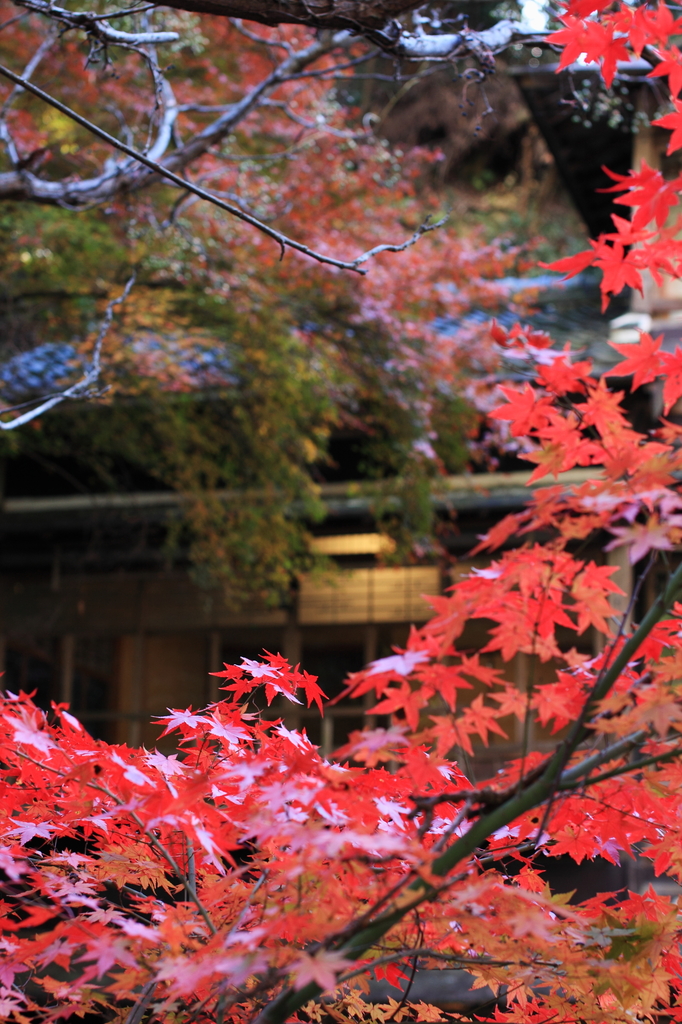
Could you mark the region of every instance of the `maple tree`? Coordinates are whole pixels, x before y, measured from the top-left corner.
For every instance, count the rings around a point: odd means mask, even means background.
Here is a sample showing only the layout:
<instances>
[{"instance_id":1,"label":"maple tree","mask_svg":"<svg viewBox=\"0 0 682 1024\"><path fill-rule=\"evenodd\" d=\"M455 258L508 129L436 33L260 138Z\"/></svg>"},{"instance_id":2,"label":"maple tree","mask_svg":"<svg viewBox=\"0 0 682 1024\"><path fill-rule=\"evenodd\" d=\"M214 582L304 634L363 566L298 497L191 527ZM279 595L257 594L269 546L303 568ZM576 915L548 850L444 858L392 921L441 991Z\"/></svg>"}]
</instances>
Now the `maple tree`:
<instances>
[{"instance_id":1,"label":"maple tree","mask_svg":"<svg viewBox=\"0 0 682 1024\"><path fill-rule=\"evenodd\" d=\"M3 747L0 837L3 1016L21 1023L100 1011L117 1020L283 1021L441 1019L441 1011L427 1004L365 1002L367 978L407 979L416 957L422 967L465 966L479 985L506 986L506 1007L488 1015L500 1021L622 1021L675 1013L681 983L677 905L654 892L606 893L578 904L548 889L537 856L617 859L638 852L660 873L682 877L680 818L682 567L674 568L640 621L629 624L643 580L682 537L679 429L667 424L652 438L634 431L620 405L622 396L535 332L496 330L500 344L535 377L532 390L514 393L494 413L525 438L539 475L588 463L595 475L571 489L555 483L536 491L524 511L506 516L478 549L497 551L512 534L522 542L462 577L444 596L431 598L435 615L399 650L349 677L349 694L375 696L371 713L391 715L391 726L357 732L327 761L303 734L263 717L249 701L261 689L266 700L325 702L315 678L272 653L220 671L225 697L204 710L172 710L160 720L178 750L169 754L94 741L62 704L46 715L24 694L5 694L0 719ZM491 779L477 783L467 776L461 761L492 734L505 735L511 718L552 728L558 744L548 755L528 749ZM614 566L597 564L572 547L602 530L642 568L630 607L621 620L612 613ZM520 654L555 666L556 679L519 690L503 669ZM459 645L471 618L488 622L488 642L479 654ZM591 630L603 637L602 652L591 658L560 639ZM652 349L647 339L630 347L621 375ZM542 457L561 444L562 466ZM499 652L500 668L485 663L485 652Z\"/></svg>"},{"instance_id":2,"label":"maple tree","mask_svg":"<svg viewBox=\"0 0 682 1024\"><path fill-rule=\"evenodd\" d=\"M393 1000L377 1006L362 998L369 976L408 980L412 967L464 966L479 984L507 992L489 1018L526 1024L586 1020L610 1023L678 1016L682 973L678 907L655 892L604 893L579 904L547 888L537 856L616 860L621 852L650 860L656 873L682 881L680 818L682 567L671 561L682 535L680 427L667 420L648 436L635 430L607 376L595 381L590 364L522 326L492 329L499 354L527 372L528 386L506 388L491 415L521 439L537 480L582 465L593 474L578 486L553 483L534 491L525 510L506 517L480 542L479 551L495 553L489 567L474 569L433 602L434 616L399 650L349 678L349 694L376 696L373 713L391 715L391 726L357 733L327 761L303 735L260 715L248 701L262 687L267 700L324 702L314 678L273 653L223 669L224 698L204 710L172 710L161 721L179 749L169 754L94 741L61 704L47 717L25 694L5 694L0 721L3 740L0 863L2 870L0 1005L4 1018L24 1023L96 1012L121 1021L206 1021L439 1020L437 1007ZM645 269L678 273L676 232L667 225L669 186L645 169L617 183L636 216L561 268L570 272L592 261L603 269L606 296ZM678 54L667 44L676 24L665 7L612 8L574 0L554 41L602 63L607 80L628 45L664 50L670 77ZM461 767L477 743L505 732L510 717L553 728L558 744L549 755L528 749L491 779L475 783ZM631 378L633 391L663 377L667 411L682 395L681 352L663 353L658 340L644 335L612 374ZM486 646L506 665L519 655L555 667L556 679L520 689L463 644L464 625L474 618L489 624ZM613 568L584 555L581 546L606 534L608 547L626 546L638 576L628 610L620 619L612 615ZM563 642L591 630L603 639L592 657ZM652 572L665 579L645 611L637 599Z\"/></svg>"}]
</instances>

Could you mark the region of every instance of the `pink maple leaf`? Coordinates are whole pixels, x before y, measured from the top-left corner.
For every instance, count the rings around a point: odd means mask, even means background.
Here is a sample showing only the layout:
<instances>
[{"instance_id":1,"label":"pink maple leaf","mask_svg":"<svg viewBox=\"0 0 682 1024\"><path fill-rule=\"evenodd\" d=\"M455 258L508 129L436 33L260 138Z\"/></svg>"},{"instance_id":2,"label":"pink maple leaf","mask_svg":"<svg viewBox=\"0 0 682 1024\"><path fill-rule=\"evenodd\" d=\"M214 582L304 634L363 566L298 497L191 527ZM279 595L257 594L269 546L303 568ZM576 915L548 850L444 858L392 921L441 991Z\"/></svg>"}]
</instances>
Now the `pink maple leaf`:
<instances>
[{"instance_id":1,"label":"pink maple leaf","mask_svg":"<svg viewBox=\"0 0 682 1024\"><path fill-rule=\"evenodd\" d=\"M623 545L629 545L629 561L634 564L646 555L649 550L672 550L675 546L670 537L670 526L679 524L673 524L669 521L664 524L660 523L656 517L652 517L647 524L636 523L628 527L609 526L609 531L617 537L607 545L604 550L608 551Z\"/></svg>"},{"instance_id":2,"label":"pink maple leaf","mask_svg":"<svg viewBox=\"0 0 682 1024\"><path fill-rule=\"evenodd\" d=\"M138 769L134 766L124 761L119 755L114 752L110 756L115 763L124 768L123 774L126 779L135 785L143 786L144 785L153 786L152 781Z\"/></svg>"},{"instance_id":3,"label":"pink maple leaf","mask_svg":"<svg viewBox=\"0 0 682 1024\"><path fill-rule=\"evenodd\" d=\"M9 820L18 827L5 834L8 835L17 836L20 842L24 845L36 837L41 838L50 839L56 830L56 827L44 823L23 821L16 819Z\"/></svg>"},{"instance_id":4,"label":"pink maple leaf","mask_svg":"<svg viewBox=\"0 0 682 1024\"><path fill-rule=\"evenodd\" d=\"M242 657L240 668L245 671L249 672L253 679L259 679L265 677L274 677L281 676L282 673L280 669L269 664L266 664Z\"/></svg>"},{"instance_id":5,"label":"pink maple leaf","mask_svg":"<svg viewBox=\"0 0 682 1024\"><path fill-rule=\"evenodd\" d=\"M366 674L371 675L390 672L403 677L408 676L414 669L419 664L429 660L429 655L427 651L423 650L407 651L401 654L397 654L374 661L370 663L370 671Z\"/></svg>"},{"instance_id":6,"label":"pink maple leaf","mask_svg":"<svg viewBox=\"0 0 682 1024\"><path fill-rule=\"evenodd\" d=\"M178 760L178 754L173 754L169 756L165 756L155 749L154 753L150 753L145 757L145 761L148 766L156 768L165 778L185 774L185 769L183 763Z\"/></svg>"},{"instance_id":7,"label":"pink maple leaf","mask_svg":"<svg viewBox=\"0 0 682 1024\"><path fill-rule=\"evenodd\" d=\"M34 715L23 713L21 718L13 715L7 715L3 716L13 729L15 742L33 747L45 753L52 749L56 746L47 730L43 727L44 723Z\"/></svg>"},{"instance_id":8,"label":"pink maple leaf","mask_svg":"<svg viewBox=\"0 0 682 1024\"><path fill-rule=\"evenodd\" d=\"M337 975L346 967L352 964L338 952L329 950L321 950L314 956L304 953L299 958L292 966L295 976L294 988L301 989L311 982L317 983L324 992L335 988L337 984Z\"/></svg>"},{"instance_id":9,"label":"pink maple leaf","mask_svg":"<svg viewBox=\"0 0 682 1024\"><path fill-rule=\"evenodd\" d=\"M228 722L221 721L214 712L209 719L211 726L209 730L210 734L223 739L229 744L233 746L238 744L239 740L243 740L248 739L248 732L241 726Z\"/></svg>"},{"instance_id":10,"label":"pink maple leaf","mask_svg":"<svg viewBox=\"0 0 682 1024\"><path fill-rule=\"evenodd\" d=\"M133 967L137 967L137 962L125 947L121 940L113 940L108 937L102 937L90 941L86 952L77 961L95 961L97 976L100 977L108 971L113 965L118 964Z\"/></svg>"},{"instance_id":11,"label":"pink maple leaf","mask_svg":"<svg viewBox=\"0 0 682 1024\"><path fill-rule=\"evenodd\" d=\"M190 708L186 710L168 709L170 714L166 716L159 716L158 721L167 723L165 730L161 735L164 736L175 730L185 726L193 730L205 723L205 719L201 716L193 714Z\"/></svg>"}]
</instances>

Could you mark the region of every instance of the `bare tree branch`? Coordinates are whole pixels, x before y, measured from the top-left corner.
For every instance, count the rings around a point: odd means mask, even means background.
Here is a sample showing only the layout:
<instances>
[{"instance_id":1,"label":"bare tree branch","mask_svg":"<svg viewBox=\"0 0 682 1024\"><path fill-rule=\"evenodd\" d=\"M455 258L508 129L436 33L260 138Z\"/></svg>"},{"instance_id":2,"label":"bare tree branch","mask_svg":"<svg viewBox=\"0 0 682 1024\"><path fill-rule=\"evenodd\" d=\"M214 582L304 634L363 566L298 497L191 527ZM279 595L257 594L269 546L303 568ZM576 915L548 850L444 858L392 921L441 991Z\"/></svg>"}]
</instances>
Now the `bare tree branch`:
<instances>
[{"instance_id":1,"label":"bare tree branch","mask_svg":"<svg viewBox=\"0 0 682 1024\"><path fill-rule=\"evenodd\" d=\"M41 14L70 28L80 29L101 42L116 45L131 45L135 46L176 42L180 37L177 31L155 31L131 33L117 30L108 25L105 19L120 15L126 12L113 12L107 15L97 14L93 12L72 12L39 0L21 0L21 5L31 11Z\"/></svg>"},{"instance_id":2,"label":"bare tree branch","mask_svg":"<svg viewBox=\"0 0 682 1024\"><path fill-rule=\"evenodd\" d=\"M9 159L13 167L21 167L21 160L14 140L7 124L7 114L16 99L24 90L21 85L16 84L7 97L0 108L0 139L4 144ZM22 79L29 79L32 75L41 61L53 47L58 35L56 26L50 25L47 35L24 68Z\"/></svg>"},{"instance_id":3,"label":"bare tree branch","mask_svg":"<svg viewBox=\"0 0 682 1024\"><path fill-rule=\"evenodd\" d=\"M5 67L1 73L17 84L22 85L91 132L157 173L150 175L130 161L114 163L97 176L86 179L73 178L67 181L49 181L28 173L0 172L0 199L26 200L75 208L89 207L153 184L160 177L172 178L168 172L180 172L221 142L276 89L306 67L333 50L350 46L353 41L350 32L322 33L320 38L284 61L236 103L230 105L210 124L166 157L161 167L153 161L145 164L145 157L129 146L124 146L111 136L43 91L28 87L24 79ZM172 121L161 125L160 134L165 132L165 138L169 141ZM163 154L160 145L153 144L154 159L159 160ZM168 118L173 119L177 114L177 107L172 115L168 107ZM211 199L208 194L201 198Z\"/></svg>"},{"instance_id":4,"label":"bare tree branch","mask_svg":"<svg viewBox=\"0 0 682 1024\"><path fill-rule=\"evenodd\" d=\"M409 239L401 243L379 245L351 260L341 260L316 251L276 230L240 208L226 202L210 192L190 182L144 154L123 143L26 80L0 65L0 74L31 92L103 140L153 171L157 175L170 181L184 190L192 193L256 228L279 244L283 253L288 248L298 251L320 263L365 274L367 271L361 269L362 264L375 255L383 251L400 252L416 243L425 232L433 230L442 223L422 225ZM55 184L34 178L42 186L51 186ZM18 177L23 180L27 175L19 173ZM60 188L64 188L63 183L56 183ZM4 176L0 175L0 187Z\"/></svg>"},{"instance_id":5,"label":"bare tree branch","mask_svg":"<svg viewBox=\"0 0 682 1024\"><path fill-rule=\"evenodd\" d=\"M442 60L467 51L478 57L499 52L515 40L537 37L537 33L517 22L503 20L491 29L481 32L462 31L457 33L406 31L397 17L422 6L422 0L316 0L169 0L168 6L183 10L235 18L270 25L296 23L319 29L350 29L357 35L362 35L393 55L410 60Z\"/></svg>"},{"instance_id":6,"label":"bare tree branch","mask_svg":"<svg viewBox=\"0 0 682 1024\"><path fill-rule=\"evenodd\" d=\"M135 273L128 280L122 293L108 303L94 346L90 365L79 381L60 392L35 400L38 404L24 413L8 421L0 419L0 430L9 431L21 427L47 412L68 399L79 399L91 397L95 394L101 371L101 357L103 343L111 326L115 307L126 300L135 282ZM19 407L0 408L0 416L34 403L28 402Z\"/></svg>"},{"instance_id":7,"label":"bare tree branch","mask_svg":"<svg viewBox=\"0 0 682 1024\"><path fill-rule=\"evenodd\" d=\"M517 41L529 42L533 39L539 39L543 36L521 23L504 19L491 28L480 32L465 30L458 33L411 33L403 31L398 32L394 41L391 39L392 25L387 32L372 34L370 38L385 50L401 58L418 61L450 59L468 54L475 56L485 66L492 66L492 57Z\"/></svg>"},{"instance_id":8,"label":"bare tree branch","mask_svg":"<svg viewBox=\"0 0 682 1024\"><path fill-rule=\"evenodd\" d=\"M175 126L179 113L193 109L190 103L179 108L171 87L157 64L153 43L178 39L178 33L150 32L124 33L110 28L106 21L117 13L72 12L43 0L20 0L24 5L63 27L85 31L96 47L103 48L112 43L137 51L149 66L155 84L156 108L150 120L150 136L141 153L133 147L130 132L125 145L45 92L26 84L41 55L38 51L21 76L3 67L0 72L16 84L8 104L21 88L30 91L132 159L107 161L100 174L85 179L72 175L61 180L49 180L35 174L36 166L23 162L5 124L0 121L0 137L4 142L14 170L0 174L0 199L24 200L85 210L148 187L163 178L216 205L265 232L283 248L292 247L310 257L343 269L359 270L358 260L335 260L316 252L266 226L240 204L233 205L185 181L183 172L231 134L252 113L266 104L280 103L286 115L306 128L338 133L333 126L315 126L286 103L271 97L283 84L311 75L326 75L361 62L378 52L376 44L396 57L436 63L474 53L487 71L492 67L494 54L519 38L527 39L530 32L516 22L502 21L486 32L442 33L440 23L433 17L414 14L414 31L408 31L396 22L386 23L382 29L366 33L375 45L371 51L330 68L315 68L311 66L334 51L346 51L359 43L357 32L321 30L314 41L295 52L290 43L283 44L287 56L237 102L215 109L216 118L179 145ZM236 22L232 23L250 39L272 49L278 41L262 37ZM291 4L274 2L284 21ZM313 3L310 16L314 21L323 6ZM369 257L362 253L361 263Z\"/></svg>"}]
</instances>

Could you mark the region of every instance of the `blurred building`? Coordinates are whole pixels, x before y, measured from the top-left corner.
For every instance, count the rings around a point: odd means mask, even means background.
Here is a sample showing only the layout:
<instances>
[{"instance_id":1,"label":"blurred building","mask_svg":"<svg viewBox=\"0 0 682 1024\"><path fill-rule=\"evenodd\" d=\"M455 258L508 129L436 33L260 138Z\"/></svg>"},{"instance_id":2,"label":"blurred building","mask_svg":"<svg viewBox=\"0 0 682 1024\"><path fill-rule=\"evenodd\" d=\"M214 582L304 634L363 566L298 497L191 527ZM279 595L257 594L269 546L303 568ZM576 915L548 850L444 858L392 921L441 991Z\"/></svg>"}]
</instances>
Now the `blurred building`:
<instances>
[{"instance_id":1,"label":"blurred building","mask_svg":"<svg viewBox=\"0 0 682 1024\"><path fill-rule=\"evenodd\" d=\"M473 564L465 554L501 515L524 505L530 471L441 478L434 489L433 502L444 518L456 513L456 526L445 540L458 561L445 573L436 565L384 566L378 563L386 539L373 526L371 485L355 482L321 486L329 515L313 545L337 561L342 570L328 578L301 578L293 607L271 609L251 607L235 612L224 603L222 592L199 589L186 571L161 566L152 537L181 500L172 493L69 495L37 497L6 496L0 514L0 608L6 686L12 689L36 690L39 701L66 700L91 731L113 741L154 745L158 730L150 721L169 707L199 706L218 696L217 681L207 674L243 657L256 658L264 650L279 652L316 674L329 697L339 694L346 674L404 644L411 624L424 623L431 611L424 595L435 594ZM321 720L315 710L285 708L288 725L305 726L312 740L328 751L341 744L350 730L362 727L363 708L340 702ZM478 649L486 642L483 625L472 627L462 643ZM489 751L496 764L512 751L504 743ZM566 484L587 477L591 470L577 470L564 475ZM520 658L513 670L521 686L527 669Z\"/></svg>"}]
</instances>

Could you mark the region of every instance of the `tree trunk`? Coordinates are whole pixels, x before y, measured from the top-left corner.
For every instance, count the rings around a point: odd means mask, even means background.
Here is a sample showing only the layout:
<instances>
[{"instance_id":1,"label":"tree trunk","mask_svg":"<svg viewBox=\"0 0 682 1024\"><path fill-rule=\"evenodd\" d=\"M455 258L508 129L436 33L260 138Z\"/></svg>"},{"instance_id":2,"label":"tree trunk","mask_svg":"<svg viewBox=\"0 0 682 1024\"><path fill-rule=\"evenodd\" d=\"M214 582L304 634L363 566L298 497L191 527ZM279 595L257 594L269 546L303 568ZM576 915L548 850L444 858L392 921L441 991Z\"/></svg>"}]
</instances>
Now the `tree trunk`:
<instances>
[{"instance_id":1,"label":"tree trunk","mask_svg":"<svg viewBox=\"0 0 682 1024\"><path fill-rule=\"evenodd\" d=\"M387 22L404 12L419 6L419 0L169 0L167 6L189 11L241 18L270 25L285 23L299 23L307 26L331 29L347 28L356 29L361 33L383 28Z\"/></svg>"}]
</instances>

